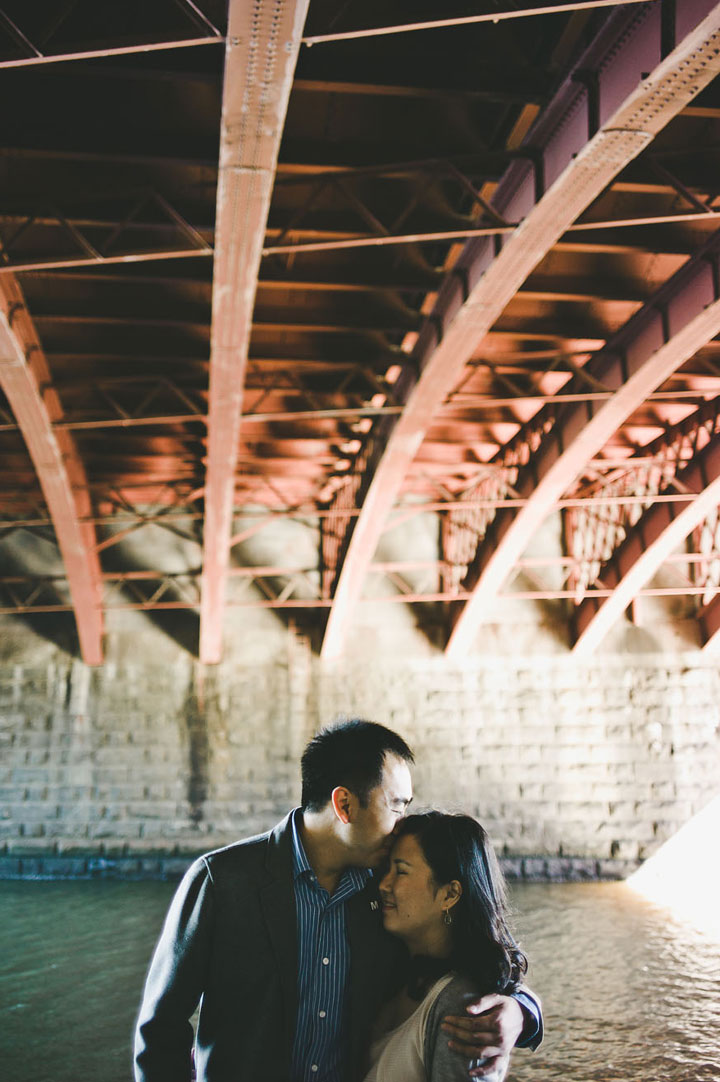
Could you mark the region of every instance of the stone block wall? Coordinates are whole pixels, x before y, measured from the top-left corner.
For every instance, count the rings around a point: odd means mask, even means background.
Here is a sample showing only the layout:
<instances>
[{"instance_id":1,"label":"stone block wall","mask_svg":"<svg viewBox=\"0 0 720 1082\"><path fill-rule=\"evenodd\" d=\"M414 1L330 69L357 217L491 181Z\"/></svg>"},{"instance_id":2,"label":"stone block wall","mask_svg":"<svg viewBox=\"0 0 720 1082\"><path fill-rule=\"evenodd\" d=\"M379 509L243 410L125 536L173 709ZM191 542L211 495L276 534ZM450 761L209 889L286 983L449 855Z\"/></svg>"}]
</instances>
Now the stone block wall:
<instances>
[{"instance_id":1,"label":"stone block wall","mask_svg":"<svg viewBox=\"0 0 720 1082\"><path fill-rule=\"evenodd\" d=\"M652 852L720 790L720 669L698 652L677 657L609 657L583 665L564 655L515 661L498 656L451 668L441 656L365 658L328 669L310 650L308 643L287 631L248 654L206 670L181 649L118 651L101 669L91 670L56 648L0 663L0 875L114 874L153 875L181 872L191 855L269 827L299 799L299 753L316 728L339 714L368 716L399 730L415 748L416 803L470 811L486 824L510 875L572 877L623 874Z\"/></svg>"},{"instance_id":2,"label":"stone block wall","mask_svg":"<svg viewBox=\"0 0 720 1082\"><path fill-rule=\"evenodd\" d=\"M470 811L484 822L501 854L597 860L609 873L612 861L634 863L647 857L720 790L720 674L715 664L693 665L656 659L578 664L566 657L529 664L488 663L451 671L444 666L421 668L410 679L415 711L410 725L402 718L406 701L399 672L391 673L364 700L410 738L418 753L416 784L421 800ZM329 714L342 699L342 681L326 699Z\"/></svg>"}]
</instances>

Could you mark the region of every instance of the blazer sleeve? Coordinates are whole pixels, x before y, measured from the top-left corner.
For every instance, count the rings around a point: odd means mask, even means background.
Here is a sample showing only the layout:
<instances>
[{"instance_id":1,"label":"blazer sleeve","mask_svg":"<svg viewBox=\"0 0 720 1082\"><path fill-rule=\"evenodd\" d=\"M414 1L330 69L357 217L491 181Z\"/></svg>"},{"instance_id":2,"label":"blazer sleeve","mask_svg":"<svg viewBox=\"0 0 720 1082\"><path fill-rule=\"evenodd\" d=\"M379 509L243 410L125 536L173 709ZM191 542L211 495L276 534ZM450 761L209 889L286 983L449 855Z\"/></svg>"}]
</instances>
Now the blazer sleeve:
<instances>
[{"instance_id":1,"label":"blazer sleeve","mask_svg":"<svg viewBox=\"0 0 720 1082\"><path fill-rule=\"evenodd\" d=\"M524 1027L515 1047L527 1047L534 1051L539 1045L543 1039L544 1027L541 1002L538 996L529 989L521 985L513 996L519 1003L522 1008L525 1021Z\"/></svg>"},{"instance_id":2,"label":"blazer sleeve","mask_svg":"<svg viewBox=\"0 0 720 1082\"><path fill-rule=\"evenodd\" d=\"M149 969L136 1029L135 1046L135 1082L191 1082L193 1030L190 1021L202 994L209 957L214 905L212 876L204 859L200 858L188 870L173 899Z\"/></svg>"},{"instance_id":3,"label":"blazer sleeve","mask_svg":"<svg viewBox=\"0 0 720 1082\"><path fill-rule=\"evenodd\" d=\"M448 1048L448 1039L440 1027L444 1018L449 1015L464 1015L466 1007L479 997L471 984L465 977L455 977L441 992L429 1012L424 1041L425 1066L428 1082L468 1082L468 1071L474 1067L481 1065L482 1060L469 1061ZM526 988L522 986L513 996L522 1006L526 1024L516 1047L536 1048L543 1036L543 1023L541 1006L538 998ZM500 1082L507 1069L506 1063L501 1073L490 1076L486 1082Z\"/></svg>"}]
</instances>

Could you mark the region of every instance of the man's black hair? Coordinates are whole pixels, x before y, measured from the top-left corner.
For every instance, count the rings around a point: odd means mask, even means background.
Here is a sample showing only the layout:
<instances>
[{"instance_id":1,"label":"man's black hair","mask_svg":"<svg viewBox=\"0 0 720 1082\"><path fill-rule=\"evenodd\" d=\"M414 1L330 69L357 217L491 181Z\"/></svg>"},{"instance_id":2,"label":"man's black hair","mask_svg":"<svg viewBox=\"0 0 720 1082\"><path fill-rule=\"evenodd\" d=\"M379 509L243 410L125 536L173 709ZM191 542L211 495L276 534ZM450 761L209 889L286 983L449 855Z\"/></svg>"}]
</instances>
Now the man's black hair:
<instances>
[{"instance_id":1,"label":"man's black hair","mask_svg":"<svg viewBox=\"0 0 720 1082\"><path fill-rule=\"evenodd\" d=\"M392 754L409 763L414 761L413 754L406 742L395 732L375 722L358 718L353 718L336 722L317 733L307 746L301 759L302 781L302 808L316 812L328 804L333 790L338 786L343 785L357 796L362 806L366 806L370 791L380 784L386 754Z\"/></svg>"}]
</instances>

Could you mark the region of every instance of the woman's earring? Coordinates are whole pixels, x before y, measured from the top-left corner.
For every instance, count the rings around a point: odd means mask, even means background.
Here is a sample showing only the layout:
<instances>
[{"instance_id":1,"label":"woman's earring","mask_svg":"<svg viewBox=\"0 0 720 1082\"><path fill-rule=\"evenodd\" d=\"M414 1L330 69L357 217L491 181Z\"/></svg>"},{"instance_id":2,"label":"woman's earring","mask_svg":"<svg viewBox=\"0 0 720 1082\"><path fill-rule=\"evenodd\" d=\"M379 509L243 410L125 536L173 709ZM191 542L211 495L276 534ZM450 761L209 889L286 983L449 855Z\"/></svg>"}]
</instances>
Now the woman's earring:
<instances>
[{"instance_id":1,"label":"woman's earring","mask_svg":"<svg viewBox=\"0 0 720 1082\"><path fill-rule=\"evenodd\" d=\"M444 923L449 926L452 924L452 916L449 908L443 911L444 915Z\"/></svg>"}]
</instances>

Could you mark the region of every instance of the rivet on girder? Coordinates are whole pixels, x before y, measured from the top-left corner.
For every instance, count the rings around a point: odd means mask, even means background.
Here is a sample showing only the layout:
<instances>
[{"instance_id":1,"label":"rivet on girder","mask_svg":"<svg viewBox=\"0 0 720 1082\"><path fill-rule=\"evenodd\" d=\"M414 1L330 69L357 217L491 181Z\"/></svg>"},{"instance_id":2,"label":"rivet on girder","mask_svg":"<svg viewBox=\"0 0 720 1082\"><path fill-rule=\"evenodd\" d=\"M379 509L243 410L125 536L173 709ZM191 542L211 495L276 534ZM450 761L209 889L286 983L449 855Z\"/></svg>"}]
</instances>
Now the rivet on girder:
<instances>
[{"instance_id":1,"label":"rivet on girder","mask_svg":"<svg viewBox=\"0 0 720 1082\"><path fill-rule=\"evenodd\" d=\"M588 139L593 139L600 127L600 88L598 71L585 69L576 71L572 76L573 80L584 86L587 96L588 131Z\"/></svg>"},{"instance_id":2,"label":"rivet on girder","mask_svg":"<svg viewBox=\"0 0 720 1082\"><path fill-rule=\"evenodd\" d=\"M661 318L662 328L663 342L668 343L671 337L671 333L669 315L669 306L665 303L659 307L659 313Z\"/></svg>"},{"instance_id":3,"label":"rivet on girder","mask_svg":"<svg viewBox=\"0 0 720 1082\"><path fill-rule=\"evenodd\" d=\"M630 377L627 350L623 348L618 354L622 376L622 385L624 386L628 382ZM668 339L665 333L666 320L663 316L663 311L661 308L661 318L663 322L663 335L664 341L667 341Z\"/></svg>"},{"instance_id":4,"label":"rivet on girder","mask_svg":"<svg viewBox=\"0 0 720 1082\"><path fill-rule=\"evenodd\" d=\"M524 146L518 150L514 156L526 159L531 163L534 173L535 202L539 202L545 194L544 152L542 148L528 146Z\"/></svg>"},{"instance_id":5,"label":"rivet on girder","mask_svg":"<svg viewBox=\"0 0 720 1082\"><path fill-rule=\"evenodd\" d=\"M432 314L428 317L428 321L433 328L436 338L438 346L442 341L444 330L442 317L437 314Z\"/></svg>"},{"instance_id":6,"label":"rivet on girder","mask_svg":"<svg viewBox=\"0 0 720 1082\"><path fill-rule=\"evenodd\" d=\"M717 255L713 253L707 256L711 271L713 288L713 296L715 301L720 300L720 269Z\"/></svg>"},{"instance_id":7,"label":"rivet on girder","mask_svg":"<svg viewBox=\"0 0 720 1082\"><path fill-rule=\"evenodd\" d=\"M451 274L460 282L462 292L463 300L464 304L469 299L469 286L468 271L466 267L462 266L457 266L452 268Z\"/></svg>"},{"instance_id":8,"label":"rivet on girder","mask_svg":"<svg viewBox=\"0 0 720 1082\"><path fill-rule=\"evenodd\" d=\"M20 302L14 302L8 307L7 316L8 325L12 328L15 317L19 311L25 311L25 305Z\"/></svg>"}]
</instances>

